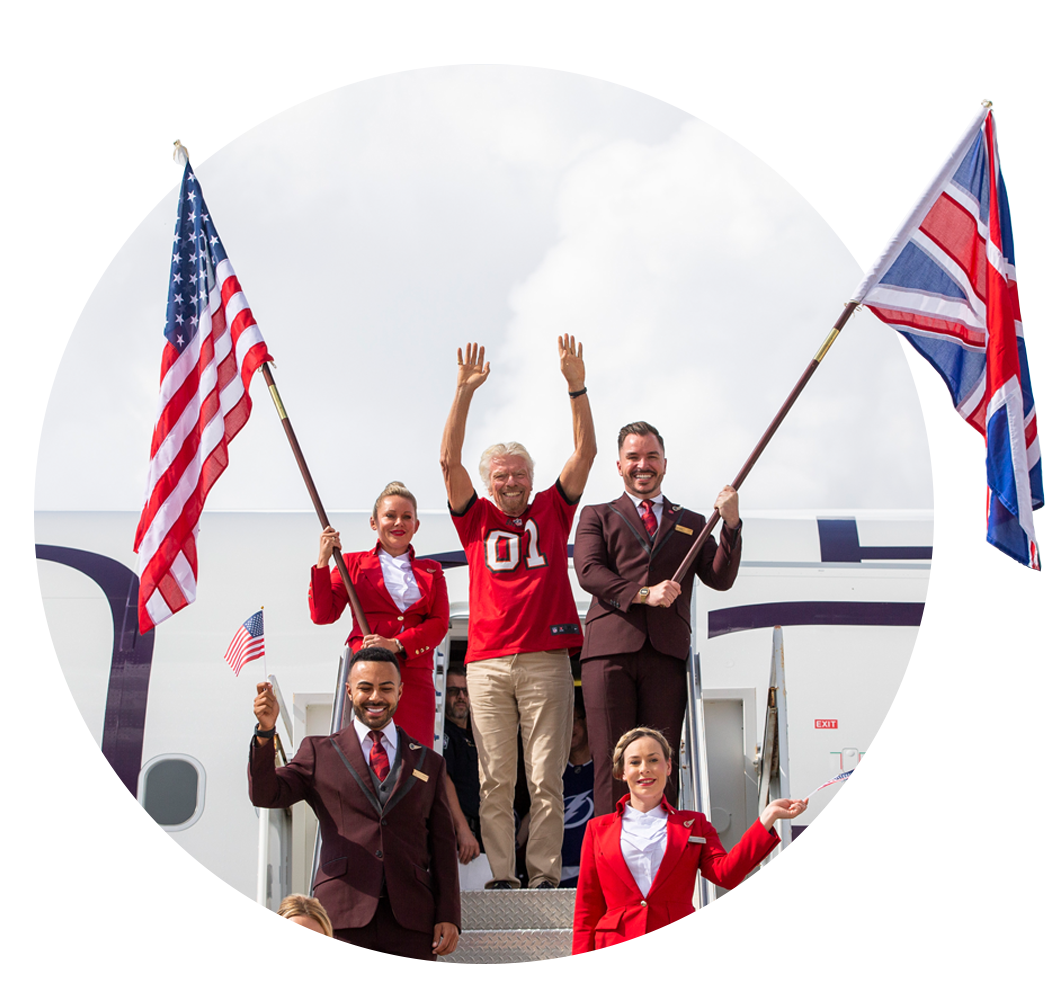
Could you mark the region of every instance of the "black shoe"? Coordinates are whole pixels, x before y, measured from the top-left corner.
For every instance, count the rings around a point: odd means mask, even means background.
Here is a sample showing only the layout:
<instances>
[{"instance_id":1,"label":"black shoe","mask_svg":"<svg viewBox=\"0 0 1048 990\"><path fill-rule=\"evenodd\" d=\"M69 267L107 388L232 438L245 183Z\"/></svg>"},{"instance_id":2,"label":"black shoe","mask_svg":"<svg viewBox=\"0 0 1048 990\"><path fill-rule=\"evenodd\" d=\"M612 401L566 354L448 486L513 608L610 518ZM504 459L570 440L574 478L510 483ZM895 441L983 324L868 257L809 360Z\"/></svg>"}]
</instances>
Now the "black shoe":
<instances>
[{"instance_id":1,"label":"black shoe","mask_svg":"<svg viewBox=\"0 0 1048 990\"><path fill-rule=\"evenodd\" d=\"M497 880L485 889L492 890L512 890L516 888L507 880Z\"/></svg>"},{"instance_id":2,"label":"black shoe","mask_svg":"<svg viewBox=\"0 0 1048 990\"><path fill-rule=\"evenodd\" d=\"M544 880L531 889L542 890L548 890L557 889L555 884L548 880Z\"/></svg>"}]
</instances>

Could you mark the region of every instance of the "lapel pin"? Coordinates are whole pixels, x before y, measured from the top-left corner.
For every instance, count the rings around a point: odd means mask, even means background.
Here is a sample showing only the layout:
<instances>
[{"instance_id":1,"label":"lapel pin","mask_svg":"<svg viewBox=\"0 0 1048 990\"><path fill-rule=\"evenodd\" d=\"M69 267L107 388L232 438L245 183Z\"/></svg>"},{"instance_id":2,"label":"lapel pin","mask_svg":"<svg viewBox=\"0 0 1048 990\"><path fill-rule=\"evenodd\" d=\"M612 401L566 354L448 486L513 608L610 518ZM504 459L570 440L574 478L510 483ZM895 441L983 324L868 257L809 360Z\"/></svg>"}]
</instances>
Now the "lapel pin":
<instances>
[{"instance_id":1,"label":"lapel pin","mask_svg":"<svg viewBox=\"0 0 1048 990\"><path fill-rule=\"evenodd\" d=\"M684 822L683 821L683 826L689 828L694 824L695 819L691 819Z\"/></svg>"},{"instance_id":2,"label":"lapel pin","mask_svg":"<svg viewBox=\"0 0 1048 990\"><path fill-rule=\"evenodd\" d=\"M413 742L409 744L409 749L412 750L417 750L421 748L421 745Z\"/></svg>"}]
</instances>

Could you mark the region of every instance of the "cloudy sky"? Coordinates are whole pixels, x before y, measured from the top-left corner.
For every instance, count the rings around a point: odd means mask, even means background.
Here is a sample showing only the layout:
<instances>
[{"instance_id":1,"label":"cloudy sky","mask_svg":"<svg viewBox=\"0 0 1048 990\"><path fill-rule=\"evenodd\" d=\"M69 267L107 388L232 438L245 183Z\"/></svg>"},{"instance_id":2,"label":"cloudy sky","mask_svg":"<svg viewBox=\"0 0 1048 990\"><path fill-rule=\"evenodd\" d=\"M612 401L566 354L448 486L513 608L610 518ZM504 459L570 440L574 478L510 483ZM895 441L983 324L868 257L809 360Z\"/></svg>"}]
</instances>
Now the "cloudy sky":
<instances>
[{"instance_id":1,"label":"cloudy sky","mask_svg":"<svg viewBox=\"0 0 1048 990\"><path fill-rule=\"evenodd\" d=\"M205 159L192 158L211 212L274 357L279 387L328 509L367 507L387 479L403 479L429 508L445 502L436 454L454 379L455 348L472 339L485 343L493 374L474 402L465 458L471 469L488 442L517 439L533 450L539 485L551 484L570 450L570 409L557 363L556 336L567 332L584 341L601 454L586 498L598 501L618 494L613 440L621 424L641 418L655 422L668 441L668 492L702 510L736 473L860 279L861 269L814 209L770 168L722 133L666 103L613 84L548 70L478 65L402 73L338 89L268 120ZM77 322L56 380L41 441L36 501L40 509L139 509L154 411L177 189L174 185L118 252ZM931 506L930 466L917 394L894 333L865 315L853 320L747 484L744 504L762 508L910 508ZM211 508L301 508L310 505L261 379L253 389L257 413L232 448L230 468L209 497Z\"/></svg>"}]
</instances>

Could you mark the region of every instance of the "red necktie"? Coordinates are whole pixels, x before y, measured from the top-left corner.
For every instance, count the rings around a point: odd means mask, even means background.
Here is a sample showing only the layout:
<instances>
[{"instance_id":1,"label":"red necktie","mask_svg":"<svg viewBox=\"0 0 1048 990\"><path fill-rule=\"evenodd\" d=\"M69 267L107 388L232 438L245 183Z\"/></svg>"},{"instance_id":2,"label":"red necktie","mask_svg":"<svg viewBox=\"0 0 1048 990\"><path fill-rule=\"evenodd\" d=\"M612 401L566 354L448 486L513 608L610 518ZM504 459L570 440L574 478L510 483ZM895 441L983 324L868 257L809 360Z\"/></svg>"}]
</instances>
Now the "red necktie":
<instances>
[{"instance_id":1,"label":"red necktie","mask_svg":"<svg viewBox=\"0 0 1048 990\"><path fill-rule=\"evenodd\" d=\"M390 770L389 758L382 744L382 733L377 730L370 730L369 735L372 740L372 747L370 757L370 765L380 782L384 782Z\"/></svg>"},{"instance_id":2,"label":"red necktie","mask_svg":"<svg viewBox=\"0 0 1048 990\"><path fill-rule=\"evenodd\" d=\"M641 501L640 505L641 509L641 518L650 539L654 539L658 524L653 509L653 501L646 499Z\"/></svg>"}]
</instances>

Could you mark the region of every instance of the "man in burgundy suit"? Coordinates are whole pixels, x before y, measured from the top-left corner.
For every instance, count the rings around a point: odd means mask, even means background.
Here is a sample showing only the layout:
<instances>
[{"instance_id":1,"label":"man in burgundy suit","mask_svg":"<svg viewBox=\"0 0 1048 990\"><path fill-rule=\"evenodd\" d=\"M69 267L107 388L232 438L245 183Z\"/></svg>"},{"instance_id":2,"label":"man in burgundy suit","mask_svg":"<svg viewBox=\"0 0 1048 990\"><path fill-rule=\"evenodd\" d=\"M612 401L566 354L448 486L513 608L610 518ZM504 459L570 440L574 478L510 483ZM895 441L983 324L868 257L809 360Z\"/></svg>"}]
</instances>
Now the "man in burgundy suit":
<instances>
[{"instance_id":1,"label":"man in burgundy suit","mask_svg":"<svg viewBox=\"0 0 1048 990\"><path fill-rule=\"evenodd\" d=\"M611 753L620 735L639 724L657 729L666 736L674 753L678 753L686 701L686 659L691 646L691 594L695 575L713 589L726 590L734 583L741 559L741 527L736 490L726 485L714 503L724 521L718 542L710 536L680 584L671 579L705 524L705 518L665 499L660 488L667 466L663 439L652 425L641 421L624 426L618 437L618 468L626 492L614 502L582 508L574 543L574 564L580 585L594 596L586 620L581 676L594 769L595 815L610 814L626 786L611 776ZM677 801L675 773L667 783L666 796L672 805Z\"/></svg>"},{"instance_id":2,"label":"man in burgundy suit","mask_svg":"<svg viewBox=\"0 0 1048 990\"><path fill-rule=\"evenodd\" d=\"M347 689L354 716L348 727L330 736L305 737L295 757L283 768L276 767L272 738L280 709L269 683L258 683L254 711L258 724L251 747L248 771L250 799L255 806L282 809L304 799L317 815L322 842L319 867L312 890L330 916L335 937L358 946L407 957L430 960L455 951L461 926L456 835L447 799L444 760L391 722L403 687L395 655L380 647L361 649L351 660Z\"/></svg>"}]
</instances>

